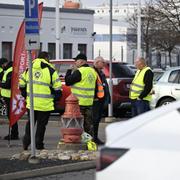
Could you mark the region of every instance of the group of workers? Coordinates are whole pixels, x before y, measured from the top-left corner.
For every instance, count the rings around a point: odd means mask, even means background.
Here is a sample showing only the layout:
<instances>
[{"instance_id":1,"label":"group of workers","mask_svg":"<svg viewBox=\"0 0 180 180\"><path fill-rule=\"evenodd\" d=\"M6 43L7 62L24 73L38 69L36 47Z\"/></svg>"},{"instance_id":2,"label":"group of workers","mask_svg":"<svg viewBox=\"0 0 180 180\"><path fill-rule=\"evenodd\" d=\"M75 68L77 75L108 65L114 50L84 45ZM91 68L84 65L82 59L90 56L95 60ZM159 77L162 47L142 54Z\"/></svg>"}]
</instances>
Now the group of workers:
<instances>
[{"instance_id":1,"label":"group of workers","mask_svg":"<svg viewBox=\"0 0 180 180\"><path fill-rule=\"evenodd\" d=\"M73 66L67 70L65 77L65 82L67 86L71 86L71 91L78 99L81 113L84 117L84 131L91 135L95 143L99 145L105 144L98 137L99 124L102 117L104 106L110 103L110 94L108 85L103 69L105 65L105 60L100 56L94 59L93 68L88 65L86 54L79 53L74 59L75 61ZM32 71L34 106L33 105L34 113L34 119L37 126L35 137L35 141L36 149L44 149L44 137L50 114L54 109L55 104L62 97L62 87L60 79L56 70L49 61L49 53L44 51L39 53L38 57L32 61ZM132 116L135 116L149 110L149 102L151 99L151 94L153 75L151 69L147 66L144 58L138 58L135 63L138 70L131 85L130 92L130 97L132 104ZM4 58L0 58L0 63L2 70L2 75L0 70L1 81L0 85L1 89L1 95L4 99L8 110L8 118L9 116L11 89L12 62ZM23 149L26 151L31 143L30 128L30 102L29 81L28 68L22 75L19 81L19 86L22 95L26 100L26 106L28 113L28 120L25 129L25 134L23 138ZM16 123L11 127L11 132L3 138L7 140L12 139L12 140L19 139L18 128L18 124Z\"/></svg>"}]
</instances>

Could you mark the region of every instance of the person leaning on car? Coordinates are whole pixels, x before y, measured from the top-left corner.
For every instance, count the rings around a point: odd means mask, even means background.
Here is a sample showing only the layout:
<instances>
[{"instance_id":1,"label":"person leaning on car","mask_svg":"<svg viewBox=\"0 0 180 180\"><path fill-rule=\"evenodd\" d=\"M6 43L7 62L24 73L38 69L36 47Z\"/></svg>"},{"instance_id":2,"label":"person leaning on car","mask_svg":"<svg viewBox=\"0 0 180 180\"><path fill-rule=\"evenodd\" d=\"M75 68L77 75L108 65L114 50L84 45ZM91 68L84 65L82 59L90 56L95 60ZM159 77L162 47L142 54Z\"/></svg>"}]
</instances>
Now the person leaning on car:
<instances>
[{"instance_id":1,"label":"person leaning on car","mask_svg":"<svg viewBox=\"0 0 180 180\"><path fill-rule=\"evenodd\" d=\"M33 86L34 116L35 123L37 123L36 133L35 137L36 149L40 149L38 150L44 149L44 142L43 144L46 127L48 123L50 112L54 110L54 105L55 101L59 101L59 97L60 98L62 93L61 88L61 82L60 80L57 72L52 66L49 62L49 53L44 51L39 53L38 58L34 59L32 63L32 72L33 76L32 78L33 82ZM21 93L26 99L26 106L28 110L28 121L27 121L25 130L25 134L23 138L23 146L24 150L27 150L31 142L30 133L30 119L29 115L30 111L30 106L29 85L29 74L27 69L22 75L19 82L19 86L21 91Z\"/></svg>"},{"instance_id":2,"label":"person leaning on car","mask_svg":"<svg viewBox=\"0 0 180 180\"><path fill-rule=\"evenodd\" d=\"M151 92L153 85L153 73L149 66L148 68L147 66L144 58L141 57L136 59L135 64L138 70L137 71L131 85L130 90L129 96L131 100L132 112L132 117L136 116L140 114L150 110L150 106L149 103L151 100Z\"/></svg>"},{"instance_id":3,"label":"person leaning on car","mask_svg":"<svg viewBox=\"0 0 180 180\"><path fill-rule=\"evenodd\" d=\"M92 108L95 91L96 82L97 76L97 74L94 69L87 64L87 59L86 55L80 53L74 58L73 59L75 60L75 64L72 68L67 70L65 78L65 82L67 86L71 86L71 92L78 98L79 102L80 110L82 114L84 117L84 131L88 133L93 136L93 132L92 113Z\"/></svg>"}]
</instances>

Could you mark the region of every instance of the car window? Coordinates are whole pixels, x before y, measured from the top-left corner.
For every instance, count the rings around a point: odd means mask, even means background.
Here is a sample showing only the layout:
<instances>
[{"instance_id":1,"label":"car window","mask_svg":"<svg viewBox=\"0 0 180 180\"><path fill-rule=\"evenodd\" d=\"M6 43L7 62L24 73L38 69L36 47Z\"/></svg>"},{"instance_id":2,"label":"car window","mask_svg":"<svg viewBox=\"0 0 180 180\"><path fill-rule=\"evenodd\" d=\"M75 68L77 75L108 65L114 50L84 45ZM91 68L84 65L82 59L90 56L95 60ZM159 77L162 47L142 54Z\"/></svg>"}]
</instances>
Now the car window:
<instances>
[{"instance_id":1,"label":"car window","mask_svg":"<svg viewBox=\"0 0 180 180\"><path fill-rule=\"evenodd\" d=\"M156 81L160 81L159 80L162 76L164 73L165 72L154 72L153 70L154 76L153 77L153 81L158 82Z\"/></svg>"},{"instance_id":2,"label":"car window","mask_svg":"<svg viewBox=\"0 0 180 180\"><path fill-rule=\"evenodd\" d=\"M129 78L133 78L135 74L135 73L131 68L126 65L128 64L116 63L112 63L112 69L113 77L118 78L126 77ZM107 64L107 65L109 69L109 64Z\"/></svg>"},{"instance_id":3,"label":"car window","mask_svg":"<svg viewBox=\"0 0 180 180\"><path fill-rule=\"evenodd\" d=\"M169 76L168 82L173 83L179 83L179 79L178 81L179 77L179 70L174 70L176 71L172 71Z\"/></svg>"},{"instance_id":4,"label":"car window","mask_svg":"<svg viewBox=\"0 0 180 180\"><path fill-rule=\"evenodd\" d=\"M67 70L70 69L71 65L72 67L72 63L64 63L62 64L55 64L55 69L57 70L60 77L65 77ZM91 66L92 68L93 64L92 63L88 63L90 67Z\"/></svg>"},{"instance_id":5,"label":"car window","mask_svg":"<svg viewBox=\"0 0 180 180\"><path fill-rule=\"evenodd\" d=\"M65 77L66 73L66 71L70 68L71 64L55 64L55 69L57 70L60 77Z\"/></svg>"}]
</instances>

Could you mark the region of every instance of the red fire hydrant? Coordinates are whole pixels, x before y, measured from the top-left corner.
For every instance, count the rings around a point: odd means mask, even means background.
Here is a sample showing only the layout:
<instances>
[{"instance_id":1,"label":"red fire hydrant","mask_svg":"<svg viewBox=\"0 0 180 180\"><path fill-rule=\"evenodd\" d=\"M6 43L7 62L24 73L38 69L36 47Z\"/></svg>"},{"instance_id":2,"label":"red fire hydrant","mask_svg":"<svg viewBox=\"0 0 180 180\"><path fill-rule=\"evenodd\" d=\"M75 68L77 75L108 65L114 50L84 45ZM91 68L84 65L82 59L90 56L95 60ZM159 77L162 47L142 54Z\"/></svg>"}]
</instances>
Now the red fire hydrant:
<instances>
[{"instance_id":1,"label":"red fire hydrant","mask_svg":"<svg viewBox=\"0 0 180 180\"><path fill-rule=\"evenodd\" d=\"M62 136L63 139L61 140L65 143L80 143L81 141L81 135L83 132L83 128L84 118L81 113L80 110L78 103L78 99L72 94L66 98L65 103L66 103L65 110L64 114L61 117L61 125L60 132Z\"/></svg>"}]
</instances>

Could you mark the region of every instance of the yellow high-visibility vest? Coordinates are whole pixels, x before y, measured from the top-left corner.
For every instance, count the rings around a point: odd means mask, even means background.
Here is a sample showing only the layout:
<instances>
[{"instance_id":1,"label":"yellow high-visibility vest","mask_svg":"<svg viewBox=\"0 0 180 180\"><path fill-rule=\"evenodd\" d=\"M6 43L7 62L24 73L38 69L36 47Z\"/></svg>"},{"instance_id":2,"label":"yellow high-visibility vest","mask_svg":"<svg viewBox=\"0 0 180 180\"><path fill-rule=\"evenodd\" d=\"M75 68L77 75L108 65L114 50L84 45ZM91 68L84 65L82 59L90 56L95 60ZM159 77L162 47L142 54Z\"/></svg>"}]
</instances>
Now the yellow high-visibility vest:
<instances>
[{"instance_id":1,"label":"yellow high-visibility vest","mask_svg":"<svg viewBox=\"0 0 180 180\"><path fill-rule=\"evenodd\" d=\"M1 96L4 97L10 98L11 96L11 89L7 89L1 88ZM12 72L13 68L11 67L7 69L4 74L2 79L2 83L5 83L7 79L7 75L11 72Z\"/></svg>"},{"instance_id":2,"label":"yellow high-visibility vest","mask_svg":"<svg viewBox=\"0 0 180 180\"><path fill-rule=\"evenodd\" d=\"M130 87L130 91L129 95L130 99L137 99L141 93L144 89L145 84L144 83L144 76L146 72L146 71L150 69L149 67L146 67L141 70L138 70L136 73L134 78ZM152 97L150 93L145 97L144 96L143 100L151 101Z\"/></svg>"},{"instance_id":3,"label":"yellow high-visibility vest","mask_svg":"<svg viewBox=\"0 0 180 180\"><path fill-rule=\"evenodd\" d=\"M59 78L58 74L54 69L54 71L51 78L51 76L49 68L47 67L43 69L41 67L41 62L43 62L49 64L48 62L47 62L43 59L35 59L33 62L32 74L33 76L33 90L34 110L45 111L49 111L54 110L54 101L53 103L54 98L51 92L51 88L55 90L60 90L61 88L61 82ZM24 87L26 87L27 96L26 101L27 105L25 106L29 109L30 108L29 85L29 78L28 71L27 71L22 74L22 75L19 82L19 86L23 88Z\"/></svg>"},{"instance_id":4,"label":"yellow high-visibility vest","mask_svg":"<svg viewBox=\"0 0 180 180\"><path fill-rule=\"evenodd\" d=\"M0 67L0 73L4 70L2 69L4 68Z\"/></svg>"},{"instance_id":5,"label":"yellow high-visibility vest","mask_svg":"<svg viewBox=\"0 0 180 180\"><path fill-rule=\"evenodd\" d=\"M80 71L81 75L81 81L74 84L71 88L72 93L77 97L79 101L79 105L84 106L92 106L95 92L95 88L96 84L97 74L93 68L89 67L81 67L77 69Z\"/></svg>"}]
</instances>

